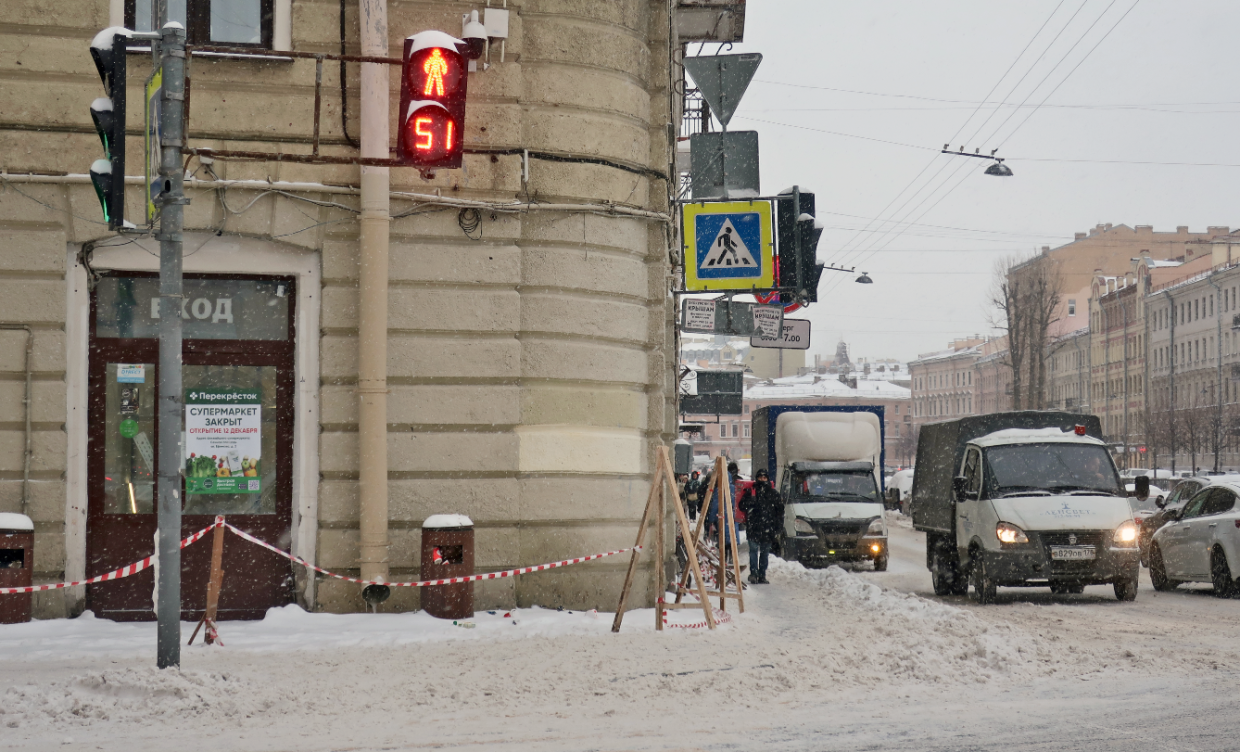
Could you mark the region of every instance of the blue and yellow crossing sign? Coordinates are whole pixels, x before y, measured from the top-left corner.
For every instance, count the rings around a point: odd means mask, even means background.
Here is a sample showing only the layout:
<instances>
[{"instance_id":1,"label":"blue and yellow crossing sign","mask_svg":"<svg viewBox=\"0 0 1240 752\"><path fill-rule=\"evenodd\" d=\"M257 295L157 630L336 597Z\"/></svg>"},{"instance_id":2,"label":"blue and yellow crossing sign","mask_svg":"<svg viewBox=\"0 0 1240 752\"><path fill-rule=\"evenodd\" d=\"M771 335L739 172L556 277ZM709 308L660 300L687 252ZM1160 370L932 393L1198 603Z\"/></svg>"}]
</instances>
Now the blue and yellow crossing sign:
<instances>
[{"instance_id":1,"label":"blue and yellow crossing sign","mask_svg":"<svg viewBox=\"0 0 1240 752\"><path fill-rule=\"evenodd\" d=\"M685 289L697 291L766 289L774 287L773 238L772 208L768 201L734 201L730 202L703 202L684 205L682 214L684 247Z\"/></svg>"}]
</instances>

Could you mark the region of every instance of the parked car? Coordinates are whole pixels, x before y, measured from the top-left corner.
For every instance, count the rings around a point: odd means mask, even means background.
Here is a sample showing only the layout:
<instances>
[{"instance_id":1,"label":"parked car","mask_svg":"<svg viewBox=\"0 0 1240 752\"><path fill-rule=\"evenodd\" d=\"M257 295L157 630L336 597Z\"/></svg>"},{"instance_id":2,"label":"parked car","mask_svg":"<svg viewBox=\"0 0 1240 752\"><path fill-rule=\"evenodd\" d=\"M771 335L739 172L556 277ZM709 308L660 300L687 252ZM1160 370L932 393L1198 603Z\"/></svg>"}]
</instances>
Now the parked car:
<instances>
[{"instance_id":1,"label":"parked car","mask_svg":"<svg viewBox=\"0 0 1240 752\"><path fill-rule=\"evenodd\" d=\"M1141 561L1144 566L1149 567L1149 547L1154 533L1166 523L1174 513L1178 513L1192 496L1210 483L1212 479L1202 476L1179 480L1171 491L1164 498L1162 504L1157 504L1158 510L1153 514L1143 516L1137 520L1140 526L1139 535L1139 542L1141 553Z\"/></svg>"},{"instance_id":2,"label":"parked car","mask_svg":"<svg viewBox=\"0 0 1240 752\"><path fill-rule=\"evenodd\" d=\"M1240 572L1240 479L1230 475L1228 481L1217 479L1194 494L1181 509L1171 512L1167 522L1154 533L1149 549L1149 568L1152 582L1156 590L1168 591L1185 582L1208 582L1213 585L1216 597L1231 598L1237 591L1237 578Z\"/></svg>"}]
</instances>

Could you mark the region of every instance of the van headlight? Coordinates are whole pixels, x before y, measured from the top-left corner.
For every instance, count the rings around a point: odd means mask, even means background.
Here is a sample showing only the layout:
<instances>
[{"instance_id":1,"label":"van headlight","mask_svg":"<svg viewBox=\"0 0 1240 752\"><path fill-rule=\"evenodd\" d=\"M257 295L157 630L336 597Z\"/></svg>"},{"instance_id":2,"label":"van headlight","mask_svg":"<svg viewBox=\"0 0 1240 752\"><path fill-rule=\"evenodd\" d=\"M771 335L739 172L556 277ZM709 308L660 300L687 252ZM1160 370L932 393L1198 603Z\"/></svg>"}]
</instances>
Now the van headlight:
<instances>
[{"instance_id":1,"label":"van headlight","mask_svg":"<svg viewBox=\"0 0 1240 752\"><path fill-rule=\"evenodd\" d=\"M809 521L801 518L796 518L794 524L794 531L799 534L816 534L815 530Z\"/></svg>"},{"instance_id":2,"label":"van headlight","mask_svg":"<svg viewBox=\"0 0 1240 752\"><path fill-rule=\"evenodd\" d=\"M867 536L886 536L886 531L885 526L881 518L876 518L870 522L870 523L865 534Z\"/></svg>"},{"instance_id":3,"label":"van headlight","mask_svg":"<svg viewBox=\"0 0 1240 752\"><path fill-rule=\"evenodd\" d=\"M1138 545L1138 537L1139 529L1134 521L1128 520L1121 524L1115 531L1113 535L1113 546L1120 548L1136 548Z\"/></svg>"},{"instance_id":4,"label":"van headlight","mask_svg":"<svg viewBox=\"0 0 1240 752\"><path fill-rule=\"evenodd\" d=\"M996 534L1000 542L1004 544L1021 544L1028 543L1028 538L1024 531L1018 527L1009 523L1003 522L999 522L996 527Z\"/></svg>"}]
</instances>

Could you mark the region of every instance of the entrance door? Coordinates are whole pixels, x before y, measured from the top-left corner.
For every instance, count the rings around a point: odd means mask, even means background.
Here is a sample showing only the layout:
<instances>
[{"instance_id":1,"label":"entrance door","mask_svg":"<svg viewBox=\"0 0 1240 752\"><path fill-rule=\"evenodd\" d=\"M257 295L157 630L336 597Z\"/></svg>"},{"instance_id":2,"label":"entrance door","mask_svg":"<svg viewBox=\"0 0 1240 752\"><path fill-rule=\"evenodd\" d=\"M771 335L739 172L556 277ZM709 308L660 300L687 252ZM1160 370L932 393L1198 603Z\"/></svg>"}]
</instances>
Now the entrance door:
<instances>
[{"instance_id":1,"label":"entrance door","mask_svg":"<svg viewBox=\"0 0 1240 752\"><path fill-rule=\"evenodd\" d=\"M291 535L294 360L292 281L284 278L186 276L183 360L182 460L182 537L208 526L221 514L232 524L287 551ZM105 276L94 293L91 334L87 554L88 576L98 575L145 557L154 550L158 502L158 341L157 278L145 275ZM225 619L261 618L268 608L294 601L292 572L287 559L226 533L219 617ZM87 604L98 616L119 620L153 620L153 569L128 578L88 586ZM199 618L204 610L211 546L209 537L182 551L182 615L187 621Z\"/></svg>"}]
</instances>

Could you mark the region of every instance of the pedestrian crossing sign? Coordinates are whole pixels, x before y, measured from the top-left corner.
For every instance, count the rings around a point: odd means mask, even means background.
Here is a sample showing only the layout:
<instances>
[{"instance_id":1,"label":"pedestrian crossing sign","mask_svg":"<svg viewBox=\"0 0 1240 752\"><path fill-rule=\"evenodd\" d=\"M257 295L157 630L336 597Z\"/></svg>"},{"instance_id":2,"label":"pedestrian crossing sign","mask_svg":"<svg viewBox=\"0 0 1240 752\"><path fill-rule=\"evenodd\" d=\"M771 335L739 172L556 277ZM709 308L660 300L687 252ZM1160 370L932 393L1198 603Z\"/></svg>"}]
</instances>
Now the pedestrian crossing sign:
<instances>
[{"instance_id":1,"label":"pedestrian crossing sign","mask_svg":"<svg viewBox=\"0 0 1240 752\"><path fill-rule=\"evenodd\" d=\"M727 202L702 202L687 204L683 207L683 225L685 276L685 289L705 291L768 289L774 287L772 211L769 201L731 201Z\"/></svg>"}]
</instances>

